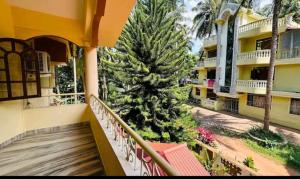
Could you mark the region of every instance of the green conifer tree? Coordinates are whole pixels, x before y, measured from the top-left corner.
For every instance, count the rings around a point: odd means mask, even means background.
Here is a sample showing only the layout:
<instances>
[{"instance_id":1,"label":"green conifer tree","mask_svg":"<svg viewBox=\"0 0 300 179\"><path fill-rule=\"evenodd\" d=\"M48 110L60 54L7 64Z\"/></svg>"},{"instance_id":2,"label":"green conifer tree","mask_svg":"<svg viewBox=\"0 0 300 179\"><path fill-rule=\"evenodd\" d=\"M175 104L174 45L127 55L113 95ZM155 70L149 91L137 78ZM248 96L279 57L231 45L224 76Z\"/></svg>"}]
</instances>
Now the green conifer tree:
<instances>
[{"instance_id":1,"label":"green conifer tree","mask_svg":"<svg viewBox=\"0 0 300 179\"><path fill-rule=\"evenodd\" d=\"M188 58L189 44L186 29L177 23L179 17L172 15L173 11L166 0L139 0L137 5L122 33L115 50L109 52L112 57L114 62L108 62L113 69L115 80L122 84L121 97L114 102L118 105L118 112L123 119L141 135L146 139L152 140L169 141L179 141L177 135L179 131L183 131L186 129L173 125L180 116L179 102L172 93L170 89L177 85L185 63Z\"/></svg>"}]
</instances>

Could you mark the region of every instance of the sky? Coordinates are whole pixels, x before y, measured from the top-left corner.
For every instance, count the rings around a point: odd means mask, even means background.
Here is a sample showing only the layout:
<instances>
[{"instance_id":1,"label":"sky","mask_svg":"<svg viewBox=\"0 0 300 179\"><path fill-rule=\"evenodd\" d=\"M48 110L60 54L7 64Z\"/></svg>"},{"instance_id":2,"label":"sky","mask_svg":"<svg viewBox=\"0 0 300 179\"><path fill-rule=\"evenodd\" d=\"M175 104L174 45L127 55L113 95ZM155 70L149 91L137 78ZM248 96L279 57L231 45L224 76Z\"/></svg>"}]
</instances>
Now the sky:
<instances>
[{"instance_id":1,"label":"sky","mask_svg":"<svg viewBox=\"0 0 300 179\"><path fill-rule=\"evenodd\" d=\"M193 25L193 18L195 17L196 13L192 11L192 8L195 7L198 2L202 1L204 0L184 0L184 2L186 6L186 12L182 14L186 19L183 23L189 27L191 28ZM193 44L192 53L198 53L200 49L202 46L202 40L196 38L195 36L196 35L191 33L190 36L191 36L193 40L192 39ZM260 7L264 7L262 6L272 3L272 0L260 0Z\"/></svg>"}]
</instances>

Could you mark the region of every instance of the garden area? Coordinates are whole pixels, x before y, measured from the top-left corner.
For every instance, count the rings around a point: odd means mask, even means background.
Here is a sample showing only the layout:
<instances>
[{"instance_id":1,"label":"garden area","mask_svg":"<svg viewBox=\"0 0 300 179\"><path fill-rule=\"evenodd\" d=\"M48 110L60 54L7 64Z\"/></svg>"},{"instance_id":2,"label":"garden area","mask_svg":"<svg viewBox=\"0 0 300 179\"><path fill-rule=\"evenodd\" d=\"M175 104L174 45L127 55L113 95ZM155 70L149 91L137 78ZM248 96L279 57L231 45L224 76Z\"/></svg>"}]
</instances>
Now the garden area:
<instances>
[{"instance_id":1,"label":"garden area","mask_svg":"<svg viewBox=\"0 0 300 179\"><path fill-rule=\"evenodd\" d=\"M254 170L259 175L300 175L300 146L287 140L285 136L280 133L271 131L269 132L264 131L261 127L257 126L253 127L242 132L241 131L237 131L219 122L214 123L212 118L209 120L197 120L200 124L201 128L200 137L199 139L204 143L213 147L217 150L221 151L223 155ZM199 110L206 111L206 109L198 108L196 109ZM194 118L195 116L195 110L194 112Z\"/></svg>"}]
</instances>

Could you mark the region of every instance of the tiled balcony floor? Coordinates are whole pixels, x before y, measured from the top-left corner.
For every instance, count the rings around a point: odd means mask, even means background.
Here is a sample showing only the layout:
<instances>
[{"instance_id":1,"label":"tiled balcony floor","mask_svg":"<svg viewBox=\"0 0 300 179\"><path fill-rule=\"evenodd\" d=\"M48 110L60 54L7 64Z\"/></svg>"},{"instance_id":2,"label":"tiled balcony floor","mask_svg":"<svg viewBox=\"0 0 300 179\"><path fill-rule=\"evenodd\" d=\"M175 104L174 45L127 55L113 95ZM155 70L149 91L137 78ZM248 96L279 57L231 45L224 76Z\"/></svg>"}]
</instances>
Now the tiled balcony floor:
<instances>
[{"instance_id":1,"label":"tiled balcony floor","mask_svg":"<svg viewBox=\"0 0 300 179\"><path fill-rule=\"evenodd\" d=\"M0 149L0 175L17 176L77 176L104 175L104 171L97 149L90 127L87 125L60 129L59 132L43 133L28 136L4 148Z\"/></svg>"}]
</instances>

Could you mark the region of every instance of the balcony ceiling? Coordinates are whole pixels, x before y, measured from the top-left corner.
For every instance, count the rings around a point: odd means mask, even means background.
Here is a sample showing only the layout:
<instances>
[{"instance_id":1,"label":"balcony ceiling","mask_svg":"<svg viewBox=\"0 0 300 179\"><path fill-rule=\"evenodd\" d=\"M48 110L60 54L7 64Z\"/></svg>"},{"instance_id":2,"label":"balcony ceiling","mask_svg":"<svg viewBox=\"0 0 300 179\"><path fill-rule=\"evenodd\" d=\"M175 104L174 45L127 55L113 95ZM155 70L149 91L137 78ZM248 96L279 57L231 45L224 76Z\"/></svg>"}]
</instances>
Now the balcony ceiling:
<instances>
[{"instance_id":1,"label":"balcony ceiling","mask_svg":"<svg viewBox=\"0 0 300 179\"><path fill-rule=\"evenodd\" d=\"M82 19L84 11L83 13L84 0L7 0L10 5L34 11L48 14L66 18L73 19Z\"/></svg>"},{"instance_id":2,"label":"balcony ceiling","mask_svg":"<svg viewBox=\"0 0 300 179\"><path fill-rule=\"evenodd\" d=\"M38 36L54 36L63 38L71 41L81 46L93 46L91 47L102 46L113 47L118 39L130 14L131 11L137 0L54 0L0 0L0 7L1 14L0 21L0 26L5 28L0 29L0 38L14 38L26 40Z\"/></svg>"}]
</instances>

